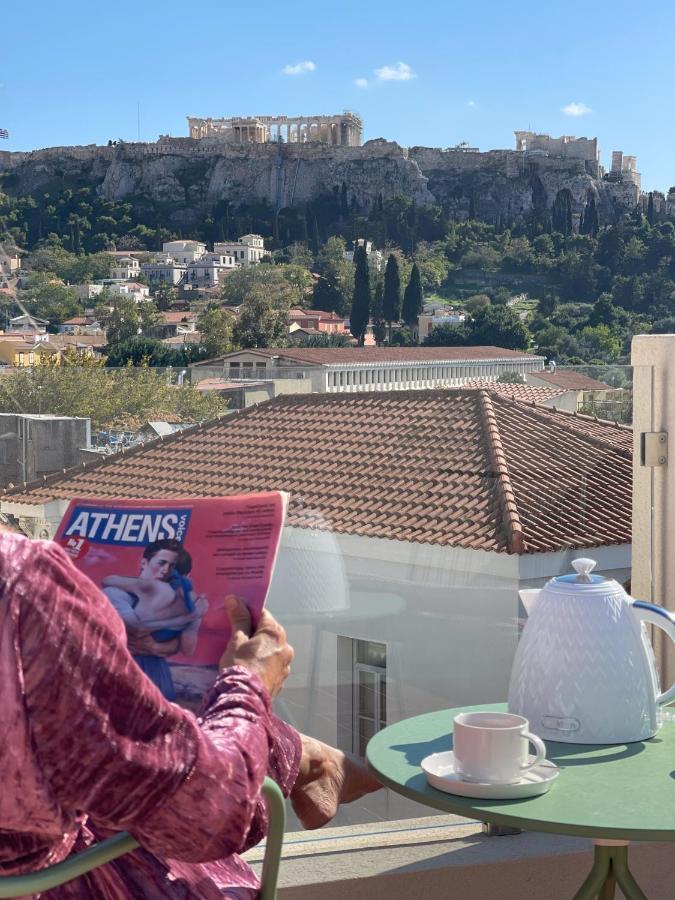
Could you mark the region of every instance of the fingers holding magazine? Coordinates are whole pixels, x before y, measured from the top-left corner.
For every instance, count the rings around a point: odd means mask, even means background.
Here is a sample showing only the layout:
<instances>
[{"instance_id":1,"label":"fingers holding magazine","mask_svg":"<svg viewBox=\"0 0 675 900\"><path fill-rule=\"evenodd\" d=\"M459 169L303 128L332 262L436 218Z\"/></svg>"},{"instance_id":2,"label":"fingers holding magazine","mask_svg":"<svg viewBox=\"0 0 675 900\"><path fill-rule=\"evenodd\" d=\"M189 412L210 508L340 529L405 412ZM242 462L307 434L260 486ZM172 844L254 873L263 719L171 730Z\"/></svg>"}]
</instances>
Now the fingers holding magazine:
<instances>
[{"instance_id":1,"label":"fingers holding magazine","mask_svg":"<svg viewBox=\"0 0 675 900\"><path fill-rule=\"evenodd\" d=\"M294 654L293 648L288 644L285 630L267 610L263 610L258 627L252 636L248 637L250 630L250 615L243 600L230 595L225 602L232 626L232 636L220 663L221 669L234 665L240 665L247 668L259 677L273 698L277 696L290 672L290 667Z\"/></svg>"}]
</instances>

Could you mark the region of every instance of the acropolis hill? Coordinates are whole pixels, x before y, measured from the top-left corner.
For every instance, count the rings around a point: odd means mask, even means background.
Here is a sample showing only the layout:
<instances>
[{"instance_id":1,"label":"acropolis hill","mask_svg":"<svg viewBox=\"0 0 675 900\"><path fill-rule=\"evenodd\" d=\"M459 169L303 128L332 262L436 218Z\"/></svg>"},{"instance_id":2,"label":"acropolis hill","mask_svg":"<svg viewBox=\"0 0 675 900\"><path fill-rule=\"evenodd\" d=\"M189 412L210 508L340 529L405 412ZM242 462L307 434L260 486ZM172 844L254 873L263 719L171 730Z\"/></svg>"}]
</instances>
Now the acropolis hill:
<instances>
[{"instance_id":1,"label":"acropolis hill","mask_svg":"<svg viewBox=\"0 0 675 900\"><path fill-rule=\"evenodd\" d=\"M366 211L377 198L403 194L420 203L442 203L455 218L465 218L472 202L476 217L495 222L500 216L511 218L536 206L551 208L560 190L570 192L573 212L580 213L591 191L595 196L601 222L610 222L639 201L640 187L635 158L613 152L611 171L601 168L597 139L560 137L516 131L516 149L482 151L462 145L448 149L421 147L406 148L381 138L361 143L361 120L351 112L336 116L296 117L249 117L238 119L188 119L190 137L161 136L155 143L125 143L50 148L29 152L0 152L1 188L11 194L34 193L61 184L98 184L101 195L138 204L148 200L168 203L176 226L189 227L223 198L235 203L266 200L275 208L302 205L345 182L351 203Z\"/></svg>"}]
</instances>

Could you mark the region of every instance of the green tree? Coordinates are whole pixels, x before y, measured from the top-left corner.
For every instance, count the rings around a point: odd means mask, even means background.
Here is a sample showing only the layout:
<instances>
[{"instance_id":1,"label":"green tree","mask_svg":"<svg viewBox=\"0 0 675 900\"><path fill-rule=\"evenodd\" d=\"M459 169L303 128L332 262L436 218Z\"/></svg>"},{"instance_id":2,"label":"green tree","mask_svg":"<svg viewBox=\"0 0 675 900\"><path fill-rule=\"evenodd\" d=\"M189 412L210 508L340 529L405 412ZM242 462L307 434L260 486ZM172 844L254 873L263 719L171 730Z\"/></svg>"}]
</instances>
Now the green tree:
<instances>
[{"instance_id":1,"label":"green tree","mask_svg":"<svg viewBox=\"0 0 675 900\"><path fill-rule=\"evenodd\" d=\"M618 317L617 310L613 303L611 295L607 293L603 293L594 304L588 320L590 326L605 325L613 327L616 322Z\"/></svg>"},{"instance_id":2,"label":"green tree","mask_svg":"<svg viewBox=\"0 0 675 900\"><path fill-rule=\"evenodd\" d=\"M599 228L598 215L596 205L595 197L593 193L589 191L587 201L580 220L579 233L589 235L593 237L597 236Z\"/></svg>"},{"instance_id":3,"label":"green tree","mask_svg":"<svg viewBox=\"0 0 675 900\"><path fill-rule=\"evenodd\" d=\"M287 343L288 337L289 319L288 315L289 305L288 298L283 294L272 295L261 285L256 285L241 304L239 317L234 325L233 334L235 343L244 348L284 347Z\"/></svg>"},{"instance_id":4,"label":"green tree","mask_svg":"<svg viewBox=\"0 0 675 900\"><path fill-rule=\"evenodd\" d=\"M653 192L649 192L648 201L647 212L646 216L648 222L650 226L654 226L655 220L654 199Z\"/></svg>"},{"instance_id":5,"label":"green tree","mask_svg":"<svg viewBox=\"0 0 675 900\"><path fill-rule=\"evenodd\" d=\"M423 296L419 268L415 263L412 268L409 280L404 293L402 307L402 318L405 324L411 328L416 328L418 323L418 318L423 310Z\"/></svg>"},{"instance_id":6,"label":"green tree","mask_svg":"<svg viewBox=\"0 0 675 900\"><path fill-rule=\"evenodd\" d=\"M569 189L561 189L557 194L552 207L552 224L553 230L564 235L569 235L573 232L572 213L572 197Z\"/></svg>"},{"instance_id":7,"label":"green tree","mask_svg":"<svg viewBox=\"0 0 675 900\"><path fill-rule=\"evenodd\" d=\"M497 379L497 383L521 384L525 384L525 377L521 373L515 372L503 372Z\"/></svg>"},{"instance_id":8,"label":"green tree","mask_svg":"<svg viewBox=\"0 0 675 900\"><path fill-rule=\"evenodd\" d=\"M175 349L157 340L138 335L125 341L112 346L106 358L106 366L110 368L120 368L128 365L137 366L146 365L152 367L184 366L193 361L192 356L195 354L187 353L181 349Z\"/></svg>"},{"instance_id":9,"label":"green tree","mask_svg":"<svg viewBox=\"0 0 675 900\"><path fill-rule=\"evenodd\" d=\"M159 282L152 292L153 300L158 310L163 312L170 309L175 301L177 296L177 292L175 288L166 282Z\"/></svg>"},{"instance_id":10,"label":"green tree","mask_svg":"<svg viewBox=\"0 0 675 900\"><path fill-rule=\"evenodd\" d=\"M302 266L286 264L277 265L262 264L234 270L225 280L221 290L221 299L228 304L239 306L254 292L259 290L267 294L275 302L286 301L289 307L294 306L302 307L313 286L313 280L310 272Z\"/></svg>"},{"instance_id":11,"label":"green tree","mask_svg":"<svg viewBox=\"0 0 675 900\"><path fill-rule=\"evenodd\" d=\"M361 346L363 345L370 316L371 295L368 257L364 245L357 245L354 255L355 272L354 279L354 286L350 316L350 331Z\"/></svg>"},{"instance_id":12,"label":"green tree","mask_svg":"<svg viewBox=\"0 0 675 900\"><path fill-rule=\"evenodd\" d=\"M75 289L67 286L49 277L48 273L36 273L29 278L27 288L21 291L19 297L30 313L48 321L48 330L56 333L60 324L68 318L82 313L82 309Z\"/></svg>"},{"instance_id":13,"label":"green tree","mask_svg":"<svg viewBox=\"0 0 675 900\"><path fill-rule=\"evenodd\" d=\"M388 333L386 320L384 314L384 286L382 281L378 279L375 289L373 301L372 315L373 323L373 333L375 340L378 345L384 342Z\"/></svg>"},{"instance_id":14,"label":"green tree","mask_svg":"<svg viewBox=\"0 0 675 900\"><path fill-rule=\"evenodd\" d=\"M387 323L390 340L392 324L400 321L401 315L401 291L399 267L397 258L394 254L390 254L387 261L384 278L383 311L383 319Z\"/></svg>"},{"instance_id":15,"label":"green tree","mask_svg":"<svg viewBox=\"0 0 675 900\"><path fill-rule=\"evenodd\" d=\"M336 284L329 277L321 275L314 286L312 304L313 309L331 312L340 312L342 305L342 296L340 291Z\"/></svg>"},{"instance_id":16,"label":"green tree","mask_svg":"<svg viewBox=\"0 0 675 900\"><path fill-rule=\"evenodd\" d=\"M207 358L221 355L233 350L233 331L231 315L220 307L209 307L203 311L197 319L196 328L202 334L201 345Z\"/></svg>"},{"instance_id":17,"label":"green tree","mask_svg":"<svg viewBox=\"0 0 675 900\"><path fill-rule=\"evenodd\" d=\"M19 370L0 379L0 412L14 412L18 408L27 413L49 412L56 415L78 416L90 418L94 427L113 426L129 428L139 427L147 420L163 419L174 422L198 422L211 418L225 411L227 404L220 398L197 390L189 384L178 386L162 371L144 366L138 368L106 369L99 360L85 365L59 365L47 364L28 369Z\"/></svg>"},{"instance_id":18,"label":"green tree","mask_svg":"<svg viewBox=\"0 0 675 900\"><path fill-rule=\"evenodd\" d=\"M526 350L529 345L529 331L512 307L491 306L480 310L470 320L467 331L467 340L469 345L478 346L494 346L517 350Z\"/></svg>"},{"instance_id":19,"label":"green tree","mask_svg":"<svg viewBox=\"0 0 675 900\"><path fill-rule=\"evenodd\" d=\"M158 319L157 309L152 301L145 301L139 304L130 296L117 294L113 295L101 294L98 298L98 302L95 311L97 319L106 331L107 342L108 346L124 342L135 336L143 333L157 323Z\"/></svg>"},{"instance_id":20,"label":"green tree","mask_svg":"<svg viewBox=\"0 0 675 900\"><path fill-rule=\"evenodd\" d=\"M587 326L581 330L578 340L583 353L586 360L603 362L614 361L621 353L621 342L617 334L607 325L599 325L597 326Z\"/></svg>"},{"instance_id":21,"label":"green tree","mask_svg":"<svg viewBox=\"0 0 675 900\"><path fill-rule=\"evenodd\" d=\"M423 339L423 345L428 346L466 346L467 342L467 327L460 325L453 325L448 323L444 323L434 327L428 335Z\"/></svg>"}]
</instances>

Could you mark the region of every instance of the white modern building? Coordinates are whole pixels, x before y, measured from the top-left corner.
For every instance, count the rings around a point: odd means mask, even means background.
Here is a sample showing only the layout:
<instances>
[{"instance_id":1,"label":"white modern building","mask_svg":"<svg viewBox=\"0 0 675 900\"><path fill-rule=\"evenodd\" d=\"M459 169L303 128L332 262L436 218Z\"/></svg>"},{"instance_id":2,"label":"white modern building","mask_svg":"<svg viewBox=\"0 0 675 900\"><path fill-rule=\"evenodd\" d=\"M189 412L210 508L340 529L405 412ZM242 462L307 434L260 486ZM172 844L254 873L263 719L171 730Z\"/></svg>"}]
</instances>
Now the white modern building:
<instances>
[{"instance_id":1,"label":"white modern building","mask_svg":"<svg viewBox=\"0 0 675 900\"><path fill-rule=\"evenodd\" d=\"M127 281L137 279L140 274L140 264L139 260L131 256L117 258L113 267L111 268L110 277L116 280Z\"/></svg>"},{"instance_id":2,"label":"white modern building","mask_svg":"<svg viewBox=\"0 0 675 900\"><path fill-rule=\"evenodd\" d=\"M265 255L264 240L261 235L253 234L245 234L237 242L216 242L214 245L214 253L229 256L233 256L238 266L248 266L259 263Z\"/></svg>"},{"instance_id":3,"label":"white modern building","mask_svg":"<svg viewBox=\"0 0 675 900\"><path fill-rule=\"evenodd\" d=\"M187 264L186 280L188 284L199 286L211 286L220 283L224 274L237 268L237 263L233 254L214 253L205 253L199 260Z\"/></svg>"},{"instance_id":4,"label":"white modern building","mask_svg":"<svg viewBox=\"0 0 675 900\"><path fill-rule=\"evenodd\" d=\"M200 242L191 240L175 240L177 241L164 242L162 246L163 253L167 256L172 258L176 262L186 264L194 262L202 257L206 252L206 245Z\"/></svg>"},{"instance_id":5,"label":"white modern building","mask_svg":"<svg viewBox=\"0 0 675 900\"><path fill-rule=\"evenodd\" d=\"M117 296L127 296L132 299L137 303L141 303L149 300L149 287L137 282L118 282L114 283L109 283L106 287L110 294Z\"/></svg>"},{"instance_id":6,"label":"white modern building","mask_svg":"<svg viewBox=\"0 0 675 900\"><path fill-rule=\"evenodd\" d=\"M173 258L163 254L158 255L155 260L151 262L141 264L140 268L143 275L152 284L164 283L172 286L176 286L185 282L187 273L187 265L184 263L176 262Z\"/></svg>"},{"instance_id":7,"label":"white modern building","mask_svg":"<svg viewBox=\"0 0 675 900\"><path fill-rule=\"evenodd\" d=\"M494 347L373 347L309 348L297 347L241 350L190 365L191 379L195 384L206 378L241 378L310 380L313 393L340 393L396 391L458 386L475 379L495 381L505 373L535 373L544 369L544 358L523 352Z\"/></svg>"}]
</instances>

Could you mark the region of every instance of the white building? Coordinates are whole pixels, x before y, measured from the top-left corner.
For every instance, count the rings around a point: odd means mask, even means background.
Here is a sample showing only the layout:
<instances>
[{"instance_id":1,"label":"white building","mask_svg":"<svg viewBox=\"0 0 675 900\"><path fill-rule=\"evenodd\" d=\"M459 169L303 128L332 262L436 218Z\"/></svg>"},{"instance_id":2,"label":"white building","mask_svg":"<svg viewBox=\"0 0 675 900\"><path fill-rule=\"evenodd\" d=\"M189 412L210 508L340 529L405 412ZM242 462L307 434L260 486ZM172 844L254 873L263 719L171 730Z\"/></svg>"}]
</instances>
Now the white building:
<instances>
[{"instance_id":1,"label":"white building","mask_svg":"<svg viewBox=\"0 0 675 900\"><path fill-rule=\"evenodd\" d=\"M238 266L248 266L259 263L265 255L264 240L260 235L254 234L246 234L235 242L216 242L214 245L214 253L234 257Z\"/></svg>"},{"instance_id":2,"label":"white building","mask_svg":"<svg viewBox=\"0 0 675 900\"><path fill-rule=\"evenodd\" d=\"M163 253L172 258L176 262L181 263L186 265L199 259L206 253L206 245L198 241L186 240L175 240L177 241L164 242L162 246Z\"/></svg>"},{"instance_id":3,"label":"white building","mask_svg":"<svg viewBox=\"0 0 675 900\"><path fill-rule=\"evenodd\" d=\"M118 295L127 296L132 299L137 303L140 303L149 300L149 287L140 283L134 282L118 282L116 283L110 283L106 286L108 291L113 295L120 296Z\"/></svg>"},{"instance_id":4,"label":"white building","mask_svg":"<svg viewBox=\"0 0 675 900\"><path fill-rule=\"evenodd\" d=\"M353 263L355 250L357 246L365 247L370 269L376 272L380 272L382 267L383 260L383 256L381 251L374 249L371 241L360 238L355 241L352 249L346 249L343 254L345 259Z\"/></svg>"},{"instance_id":5,"label":"white building","mask_svg":"<svg viewBox=\"0 0 675 900\"><path fill-rule=\"evenodd\" d=\"M159 255L154 261L141 264L140 269L142 274L149 282L154 284L163 283L175 286L185 282L187 273L187 265L184 263L177 262L171 257L164 255Z\"/></svg>"},{"instance_id":6,"label":"white building","mask_svg":"<svg viewBox=\"0 0 675 900\"><path fill-rule=\"evenodd\" d=\"M116 259L115 264L111 269L110 277L115 280L127 281L137 279L140 274L140 264L139 260L133 257L128 256Z\"/></svg>"},{"instance_id":7,"label":"white building","mask_svg":"<svg viewBox=\"0 0 675 900\"><path fill-rule=\"evenodd\" d=\"M84 284L75 285L71 286L76 290L79 300L84 301L93 300L101 294L104 289L104 283L86 283Z\"/></svg>"},{"instance_id":8,"label":"white building","mask_svg":"<svg viewBox=\"0 0 675 900\"><path fill-rule=\"evenodd\" d=\"M0 276L11 277L19 273L21 266L21 260L18 254L7 255L7 254L0 252Z\"/></svg>"},{"instance_id":9,"label":"white building","mask_svg":"<svg viewBox=\"0 0 675 900\"><path fill-rule=\"evenodd\" d=\"M26 313L9 319L7 333L12 334L45 334L49 321Z\"/></svg>"},{"instance_id":10,"label":"white building","mask_svg":"<svg viewBox=\"0 0 675 900\"><path fill-rule=\"evenodd\" d=\"M516 372L522 375L543 371L544 358L523 352L494 347L388 347L298 348L242 349L191 365L191 379L195 383L205 378L235 377L292 380L310 379L314 393L384 392L458 386L475 379L494 381L502 374Z\"/></svg>"},{"instance_id":11,"label":"white building","mask_svg":"<svg viewBox=\"0 0 675 900\"><path fill-rule=\"evenodd\" d=\"M186 276L187 283L196 286L210 286L218 284L222 279L223 274L232 270L238 266L233 254L214 253L204 254L200 259L188 264Z\"/></svg>"}]
</instances>

